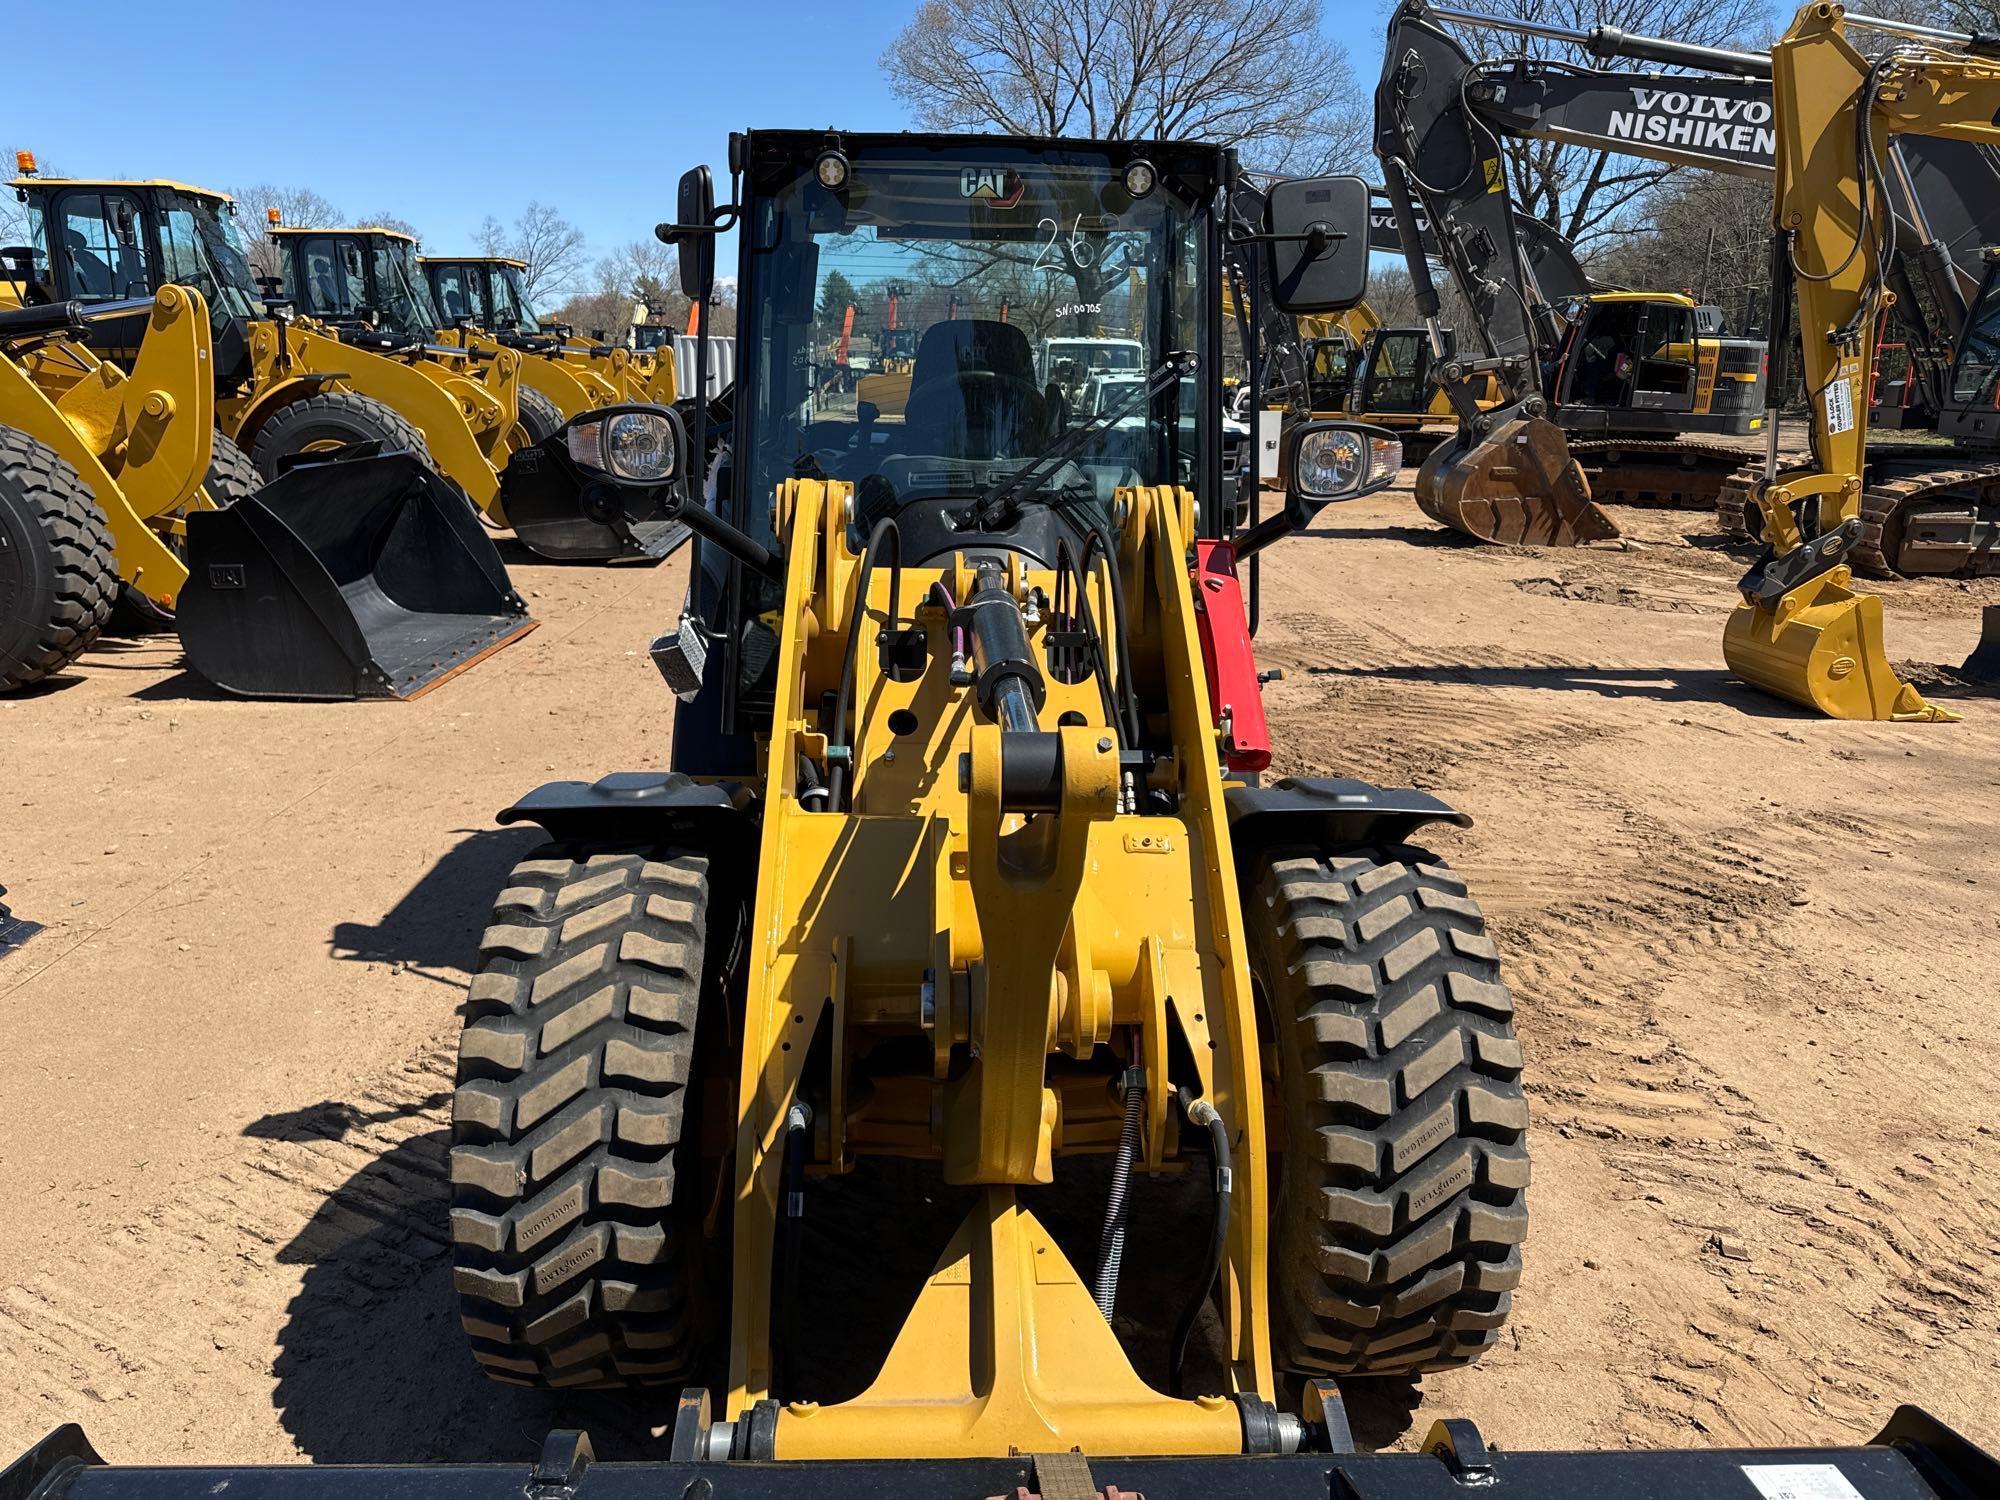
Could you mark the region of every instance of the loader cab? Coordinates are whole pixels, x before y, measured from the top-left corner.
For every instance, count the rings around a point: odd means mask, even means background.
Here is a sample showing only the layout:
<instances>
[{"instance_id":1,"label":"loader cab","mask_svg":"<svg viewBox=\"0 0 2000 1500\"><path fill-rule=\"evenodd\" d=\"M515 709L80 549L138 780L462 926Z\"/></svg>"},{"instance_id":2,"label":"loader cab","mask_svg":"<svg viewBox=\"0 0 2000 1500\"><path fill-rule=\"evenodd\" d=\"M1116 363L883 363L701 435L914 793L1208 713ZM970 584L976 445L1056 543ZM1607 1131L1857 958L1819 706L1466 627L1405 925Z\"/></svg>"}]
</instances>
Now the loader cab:
<instances>
[{"instance_id":1,"label":"loader cab","mask_svg":"<svg viewBox=\"0 0 2000 1500\"><path fill-rule=\"evenodd\" d=\"M365 328L428 340L442 326L427 283L418 264L417 241L407 234L383 228L313 228L274 225L270 233L278 245L285 288L297 312L339 328Z\"/></svg>"},{"instance_id":2,"label":"loader cab","mask_svg":"<svg viewBox=\"0 0 2000 1500\"><path fill-rule=\"evenodd\" d=\"M1051 565L1085 556L1086 537L1116 533L1120 492L1141 486L1183 486L1195 496L1201 532L1220 537L1237 512L1223 501L1221 284L1232 154L1211 145L1031 140L970 136L766 131L731 138L735 202L716 208L706 168L683 178L679 225L664 229L682 253L681 292L701 303L713 289L715 231L686 225L733 226L739 247L735 395L713 512L766 553L783 548L775 501L793 481L834 482L845 495L850 540L893 518L906 566L978 545ZM768 619L783 591L771 568L704 542L690 605L715 638L700 695L681 710L697 722L674 742L682 770L727 774L743 765L750 736L773 709L775 640ZM1316 198L1290 206L1315 232L1285 234L1286 293L1299 312L1354 305L1365 292L1366 239L1320 233L1326 214L1365 216L1365 187L1358 179L1328 179ZM907 395L893 408L813 381L814 353L837 343L849 305L886 325L890 284L896 287L896 322L913 336ZM684 758L719 735L735 745L708 762ZM1063 366L1082 357L1088 367L1073 397Z\"/></svg>"},{"instance_id":3,"label":"loader cab","mask_svg":"<svg viewBox=\"0 0 2000 1500\"><path fill-rule=\"evenodd\" d=\"M86 180L22 176L8 183L26 210L30 241L27 283L14 289L23 303L78 301L88 304L150 298L168 283L198 290L210 311L218 389L231 389L249 374L247 322L265 316L232 198L171 180ZM144 337L147 312L93 321L91 346L102 356L129 368Z\"/></svg>"},{"instance_id":4,"label":"loader cab","mask_svg":"<svg viewBox=\"0 0 2000 1500\"><path fill-rule=\"evenodd\" d=\"M474 326L490 332L533 334L543 331L524 286L525 262L506 257L471 257L455 258L419 257L419 261L442 327L453 326L461 317L470 319Z\"/></svg>"}]
</instances>

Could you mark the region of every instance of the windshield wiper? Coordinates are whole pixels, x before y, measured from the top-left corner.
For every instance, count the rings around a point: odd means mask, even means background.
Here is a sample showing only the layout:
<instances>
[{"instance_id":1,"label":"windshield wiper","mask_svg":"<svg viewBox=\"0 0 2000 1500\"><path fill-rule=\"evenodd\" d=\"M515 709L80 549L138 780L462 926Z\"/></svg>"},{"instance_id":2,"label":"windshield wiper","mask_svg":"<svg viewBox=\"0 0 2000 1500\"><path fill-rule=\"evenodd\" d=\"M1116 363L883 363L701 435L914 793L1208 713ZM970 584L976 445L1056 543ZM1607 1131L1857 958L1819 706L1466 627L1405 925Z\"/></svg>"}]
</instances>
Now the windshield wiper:
<instances>
[{"instance_id":1,"label":"windshield wiper","mask_svg":"<svg viewBox=\"0 0 2000 1500\"><path fill-rule=\"evenodd\" d=\"M1142 385L1136 384L1117 401L1067 433L1020 470L995 482L976 499L970 515L977 530L990 533L1002 529L1018 504L1079 453L1095 435L1185 379L1196 369L1197 357L1192 351L1171 351Z\"/></svg>"}]
</instances>

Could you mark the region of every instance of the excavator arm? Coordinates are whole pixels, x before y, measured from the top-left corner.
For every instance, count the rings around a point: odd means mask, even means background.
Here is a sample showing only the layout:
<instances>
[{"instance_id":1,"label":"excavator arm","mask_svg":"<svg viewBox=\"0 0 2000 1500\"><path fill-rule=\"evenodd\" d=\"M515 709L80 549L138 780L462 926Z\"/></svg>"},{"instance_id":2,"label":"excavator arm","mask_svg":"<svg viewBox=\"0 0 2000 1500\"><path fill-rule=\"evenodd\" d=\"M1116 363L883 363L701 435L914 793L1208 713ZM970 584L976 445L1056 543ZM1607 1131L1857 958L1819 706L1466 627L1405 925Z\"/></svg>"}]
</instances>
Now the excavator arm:
<instances>
[{"instance_id":1,"label":"excavator arm","mask_svg":"<svg viewBox=\"0 0 2000 1500\"><path fill-rule=\"evenodd\" d=\"M1508 139L1544 137L1657 159L1739 173L1768 172L1770 101L1755 56L1609 33L1602 50L1715 70L1712 74L1606 73L1532 59L1476 63L1441 23L1445 19L1490 24L1491 19L1404 0L1391 18L1376 101L1376 148L1420 313L1431 330L1435 372L1459 419L1459 435L1432 454L1417 477L1416 501L1435 520L1489 540L1567 545L1616 536L1553 416L1543 369L1554 366L1566 328L1562 301L1588 289L1588 281L1559 234L1514 211L1503 147ZM1425 229L1472 313L1483 354L1448 359L1425 245ZM1482 412L1474 392L1488 374L1499 380L1502 404Z\"/></svg>"},{"instance_id":2,"label":"excavator arm","mask_svg":"<svg viewBox=\"0 0 2000 1500\"><path fill-rule=\"evenodd\" d=\"M1868 389L1882 317L1896 299L1898 137L1926 136L1983 146L2000 140L2000 60L1957 34L1869 19L1868 29L1888 35L1894 43L1871 58L1852 45L1843 6L1819 2L1803 7L1771 54L1777 138L1771 302L1781 317L1796 293L1800 352L1809 412L1811 463L1781 474L1774 442L1753 495L1769 546L1739 585L1743 600L1729 622L1724 651L1732 671L1748 680L1841 717L1934 720L1954 718L1897 678L1881 645L1882 601L1852 592L1850 554L1862 537Z\"/></svg>"}]
</instances>

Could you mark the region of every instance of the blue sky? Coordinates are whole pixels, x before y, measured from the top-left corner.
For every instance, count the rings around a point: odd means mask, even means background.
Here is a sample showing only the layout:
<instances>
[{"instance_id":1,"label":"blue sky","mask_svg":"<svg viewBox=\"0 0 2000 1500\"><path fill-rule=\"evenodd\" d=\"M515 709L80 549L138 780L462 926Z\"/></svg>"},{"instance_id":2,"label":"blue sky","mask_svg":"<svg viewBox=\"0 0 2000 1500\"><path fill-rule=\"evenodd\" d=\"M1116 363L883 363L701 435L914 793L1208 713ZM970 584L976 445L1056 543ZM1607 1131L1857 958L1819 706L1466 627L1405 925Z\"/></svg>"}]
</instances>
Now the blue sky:
<instances>
[{"instance_id":1,"label":"blue sky","mask_svg":"<svg viewBox=\"0 0 2000 1500\"><path fill-rule=\"evenodd\" d=\"M0 148L24 147L76 175L166 176L220 189L263 182L314 188L350 216L387 211L416 224L432 254L470 250L473 229L489 214L508 220L532 198L553 204L586 232L595 255L642 236L671 212L678 173L702 159L722 169L729 130L754 126L901 129L910 123L877 67L881 53L915 9L916 0L675 0L560 3L344 0L319 5L102 1L80 8L72 1L11 6L5 47L13 57L57 59L53 66L18 70L0 97ZM1358 74L1373 77L1384 0L1327 0L1328 30L1345 41ZM91 108L78 108L79 86L92 96Z\"/></svg>"}]
</instances>

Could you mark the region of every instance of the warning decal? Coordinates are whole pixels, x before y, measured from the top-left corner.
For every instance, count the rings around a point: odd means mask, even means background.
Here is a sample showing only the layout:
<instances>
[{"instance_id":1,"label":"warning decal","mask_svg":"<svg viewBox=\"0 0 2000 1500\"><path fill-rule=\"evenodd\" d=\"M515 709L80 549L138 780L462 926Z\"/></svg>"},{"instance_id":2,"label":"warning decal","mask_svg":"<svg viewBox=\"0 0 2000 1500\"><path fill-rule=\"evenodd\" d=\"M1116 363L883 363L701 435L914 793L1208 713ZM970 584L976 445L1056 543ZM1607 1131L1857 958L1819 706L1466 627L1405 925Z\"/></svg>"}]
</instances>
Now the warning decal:
<instances>
[{"instance_id":1,"label":"warning decal","mask_svg":"<svg viewBox=\"0 0 2000 1500\"><path fill-rule=\"evenodd\" d=\"M1855 405L1853 384L1849 378L1843 375L1832 380L1825 389L1823 399L1826 425L1830 434L1837 435L1851 431L1855 425Z\"/></svg>"}]
</instances>

